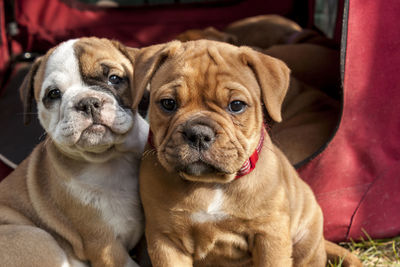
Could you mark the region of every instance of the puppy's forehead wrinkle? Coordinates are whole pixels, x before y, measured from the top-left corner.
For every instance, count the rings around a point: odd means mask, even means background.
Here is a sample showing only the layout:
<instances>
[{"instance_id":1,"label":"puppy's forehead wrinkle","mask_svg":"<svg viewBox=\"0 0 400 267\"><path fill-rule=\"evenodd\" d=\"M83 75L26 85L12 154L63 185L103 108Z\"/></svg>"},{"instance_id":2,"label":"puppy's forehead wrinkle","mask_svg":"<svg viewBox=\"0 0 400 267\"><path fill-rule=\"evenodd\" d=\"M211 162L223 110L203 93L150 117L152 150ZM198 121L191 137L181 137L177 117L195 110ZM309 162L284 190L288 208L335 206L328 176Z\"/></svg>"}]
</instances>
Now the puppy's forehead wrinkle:
<instances>
[{"instance_id":1,"label":"puppy's forehead wrinkle","mask_svg":"<svg viewBox=\"0 0 400 267\"><path fill-rule=\"evenodd\" d=\"M225 64L226 61L225 61L224 57L222 57L219 51L216 47L212 46L210 46L207 51L210 58L216 65L220 65Z\"/></svg>"},{"instance_id":2,"label":"puppy's forehead wrinkle","mask_svg":"<svg viewBox=\"0 0 400 267\"><path fill-rule=\"evenodd\" d=\"M217 66L215 61L211 60L208 54L203 54L184 61L183 71L183 75L188 81L193 80L199 82L209 76L216 73L215 69L217 69ZM212 72L209 70L214 70L213 73L209 73ZM199 78L199 75L203 75L201 76Z\"/></svg>"}]
</instances>

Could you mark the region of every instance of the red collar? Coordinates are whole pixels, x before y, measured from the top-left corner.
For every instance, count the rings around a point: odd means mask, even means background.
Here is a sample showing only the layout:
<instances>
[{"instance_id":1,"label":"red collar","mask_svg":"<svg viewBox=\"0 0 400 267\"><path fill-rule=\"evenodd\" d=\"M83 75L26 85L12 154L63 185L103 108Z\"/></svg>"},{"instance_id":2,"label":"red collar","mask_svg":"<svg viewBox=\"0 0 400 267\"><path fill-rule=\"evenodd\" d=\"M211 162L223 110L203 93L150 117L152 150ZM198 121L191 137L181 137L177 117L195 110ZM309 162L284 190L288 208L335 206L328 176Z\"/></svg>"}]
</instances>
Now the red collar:
<instances>
[{"instance_id":1,"label":"red collar","mask_svg":"<svg viewBox=\"0 0 400 267\"><path fill-rule=\"evenodd\" d=\"M262 127L261 132L261 136L258 144L255 151L253 153L248 160L245 161L245 162L239 170L236 175L235 179L238 179L245 175L249 174L255 167L257 162L259 158L259 154L262 148L265 136L265 132L264 127ZM148 142L153 148L154 146L152 141L153 137L153 134L150 129L148 137Z\"/></svg>"},{"instance_id":2,"label":"red collar","mask_svg":"<svg viewBox=\"0 0 400 267\"><path fill-rule=\"evenodd\" d=\"M260 139L255 151L253 153L248 160L245 161L245 162L239 170L236 175L235 179L241 178L243 176L248 174L254 169L259 158L259 154L262 148L265 136L265 133L264 126L261 130L261 134Z\"/></svg>"}]
</instances>

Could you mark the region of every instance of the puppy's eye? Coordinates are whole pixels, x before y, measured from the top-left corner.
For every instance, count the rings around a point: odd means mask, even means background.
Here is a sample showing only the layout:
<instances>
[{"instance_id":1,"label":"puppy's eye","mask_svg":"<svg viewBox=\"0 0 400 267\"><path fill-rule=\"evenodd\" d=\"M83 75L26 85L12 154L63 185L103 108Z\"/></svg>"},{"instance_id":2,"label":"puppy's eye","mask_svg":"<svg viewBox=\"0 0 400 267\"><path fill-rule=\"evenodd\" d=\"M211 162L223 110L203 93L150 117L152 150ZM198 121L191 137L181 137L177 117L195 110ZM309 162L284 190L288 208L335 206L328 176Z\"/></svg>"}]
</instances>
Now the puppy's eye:
<instances>
[{"instance_id":1,"label":"puppy's eye","mask_svg":"<svg viewBox=\"0 0 400 267\"><path fill-rule=\"evenodd\" d=\"M116 75L110 75L108 80L108 84L111 85L116 85L120 84L123 80L124 79Z\"/></svg>"},{"instance_id":2,"label":"puppy's eye","mask_svg":"<svg viewBox=\"0 0 400 267\"><path fill-rule=\"evenodd\" d=\"M177 107L176 101L173 99L162 99L160 102L161 106L165 111L170 112L175 111Z\"/></svg>"},{"instance_id":3,"label":"puppy's eye","mask_svg":"<svg viewBox=\"0 0 400 267\"><path fill-rule=\"evenodd\" d=\"M53 100L61 98L61 91L58 89L54 89L50 90L47 94L47 96L48 98Z\"/></svg>"},{"instance_id":4,"label":"puppy's eye","mask_svg":"<svg viewBox=\"0 0 400 267\"><path fill-rule=\"evenodd\" d=\"M247 106L248 105L244 102L239 100L235 100L231 102L230 101L228 108L228 110L232 113L237 113L235 114L242 113L244 111Z\"/></svg>"}]
</instances>

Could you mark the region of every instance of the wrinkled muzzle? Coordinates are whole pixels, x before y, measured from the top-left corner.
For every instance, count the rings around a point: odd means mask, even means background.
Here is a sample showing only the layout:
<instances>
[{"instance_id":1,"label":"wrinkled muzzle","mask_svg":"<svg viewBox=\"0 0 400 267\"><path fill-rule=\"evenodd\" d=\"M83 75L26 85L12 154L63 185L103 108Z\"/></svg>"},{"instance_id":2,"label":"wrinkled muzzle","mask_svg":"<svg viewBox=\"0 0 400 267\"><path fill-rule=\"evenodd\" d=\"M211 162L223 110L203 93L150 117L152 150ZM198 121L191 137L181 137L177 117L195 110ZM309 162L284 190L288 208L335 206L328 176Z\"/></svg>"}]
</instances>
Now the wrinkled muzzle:
<instances>
[{"instance_id":1,"label":"wrinkled muzzle","mask_svg":"<svg viewBox=\"0 0 400 267\"><path fill-rule=\"evenodd\" d=\"M222 177L235 175L245 160L244 149L232 133L220 125L208 119L200 118L185 122L176 127L160 146L158 150L158 157L166 169L176 171L182 174L190 180L203 180L210 176Z\"/></svg>"},{"instance_id":2,"label":"wrinkled muzzle","mask_svg":"<svg viewBox=\"0 0 400 267\"><path fill-rule=\"evenodd\" d=\"M120 106L114 97L106 93L98 92L93 93L88 91L74 94L68 90L64 95L59 110L59 114L55 114L54 110L50 109L47 115L42 117L48 118L48 131L56 143L61 146L70 148L74 147L79 150L100 153L105 151L114 145L122 142L124 135L132 128L133 122L131 111Z\"/></svg>"}]
</instances>

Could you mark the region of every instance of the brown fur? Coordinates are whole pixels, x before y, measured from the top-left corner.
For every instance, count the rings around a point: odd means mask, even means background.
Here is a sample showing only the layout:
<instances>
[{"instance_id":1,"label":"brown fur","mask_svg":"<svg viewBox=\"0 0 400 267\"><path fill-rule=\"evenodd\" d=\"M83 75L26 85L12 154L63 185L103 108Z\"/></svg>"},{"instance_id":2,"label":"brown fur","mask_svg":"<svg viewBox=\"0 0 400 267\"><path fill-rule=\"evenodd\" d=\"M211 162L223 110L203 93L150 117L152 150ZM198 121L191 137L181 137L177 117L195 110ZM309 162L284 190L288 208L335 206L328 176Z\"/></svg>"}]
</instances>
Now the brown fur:
<instances>
[{"instance_id":1,"label":"brown fur","mask_svg":"<svg viewBox=\"0 0 400 267\"><path fill-rule=\"evenodd\" d=\"M326 37L322 34L316 31L308 29L304 29L294 21L279 15L258 15L260 16L249 17L233 22L221 31L212 27L208 27L204 29L190 29L178 35L176 39L183 42L193 40L205 39L226 42L240 46L244 45L252 47L256 49L267 49L273 46L281 45L307 43L335 49L339 47L336 42Z\"/></svg>"},{"instance_id":2,"label":"brown fur","mask_svg":"<svg viewBox=\"0 0 400 267\"><path fill-rule=\"evenodd\" d=\"M220 31L212 27L209 27L205 29L194 29L186 31L176 37L177 40L186 41L204 39L226 42L240 46L245 45L259 48L260 49L265 49L273 45L282 44L286 43L286 40L293 34L300 32L302 29L297 23L279 15L261 15L259 16L251 17L236 21L230 24L222 31Z\"/></svg>"},{"instance_id":3,"label":"brown fur","mask_svg":"<svg viewBox=\"0 0 400 267\"><path fill-rule=\"evenodd\" d=\"M237 37L233 35L223 32L219 31L213 27L208 27L204 29L194 29L186 31L180 34L175 38L183 42L187 41L205 39L219 41L235 44L237 43Z\"/></svg>"},{"instance_id":4,"label":"brown fur","mask_svg":"<svg viewBox=\"0 0 400 267\"><path fill-rule=\"evenodd\" d=\"M337 126L340 114L340 105L338 100L340 88L339 59L339 52L333 41L314 31L302 28L294 22L286 18L276 15L262 15L244 19L234 22L221 32L215 29L201 30L189 30L178 36L177 40L186 41L204 39L215 40L240 45L252 46L253 49L279 59L286 63L291 70L291 81L288 94L284 101L282 112L283 122L271 125L271 136L276 145L282 150L292 164L300 163L322 148L332 136Z\"/></svg>"},{"instance_id":5,"label":"brown fur","mask_svg":"<svg viewBox=\"0 0 400 267\"><path fill-rule=\"evenodd\" d=\"M131 247L131 237L117 236L109 223L102 216L102 211L94 204L86 204L74 194L67 184L82 174L91 163L78 156L72 156L67 153L48 135L15 170L0 183L0 266L39 266L43 267L92 266L138 266L129 258L128 251ZM107 84L107 78L112 74L117 74L122 77L126 77L132 83L133 71L133 56L126 58L127 53L136 53L136 49L129 49L118 43L96 38L82 38L77 41L74 46L76 56L80 65L80 70L83 80L88 83ZM42 87L47 62L55 49L51 49L46 55L36 61L20 89L22 98L28 112L33 97L38 103L42 101L40 94ZM106 158L125 160L125 156L133 170L136 156L122 144L115 144L111 152L98 153L97 159L104 157L104 164L109 162ZM126 106L131 105L130 84L122 84L119 92L114 92ZM114 193L107 191L108 187L94 183L94 187L100 192L99 197ZM140 206L135 207L132 202L131 211L141 215ZM92 184L85 184L81 189L91 188ZM104 63L108 65L107 74L103 67ZM126 179L135 179L133 174ZM136 228L130 234L136 234ZM111 96L103 101L110 101ZM132 196L136 192L129 192ZM137 222L128 222L132 225ZM140 126L134 125L134 129ZM138 155L143 151L137 151Z\"/></svg>"},{"instance_id":6,"label":"brown fur","mask_svg":"<svg viewBox=\"0 0 400 267\"><path fill-rule=\"evenodd\" d=\"M286 43L287 38L296 33L300 32L302 29L297 23L284 17L277 15L259 15L261 16L250 17L234 22L227 26L224 30L227 34L234 35L237 39L237 45L241 46L242 45L253 46L258 48L265 49L273 45L282 44Z\"/></svg>"},{"instance_id":7,"label":"brown fur","mask_svg":"<svg viewBox=\"0 0 400 267\"><path fill-rule=\"evenodd\" d=\"M92 207L84 205L65 192L63 184L74 176L84 164L64 156L56 149L51 141L47 140L36 147L30 156L11 174L0 184L0 221L2 225L8 225L7 229L0 225L0 232L5 233L0 236L0 246L9 250L0 250L0 258L8 261L0 261L3 266L19 266L18 261L31 266L62 266L65 260L64 253L71 259L77 259L91 262L92 266L122 266L126 263L127 252L121 243L115 239L113 234L102 221L97 210ZM9 233L13 231L19 234L18 228L14 228L9 225L27 226L31 228L28 235L22 234L18 235ZM39 251L35 244L39 244L43 247ZM53 250L61 252L54 256ZM13 254L17 254L18 262ZM48 259L42 262L44 258Z\"/></svg>"},{"instance_id":8,"label":"brown fur","mask_svg":"<svg viewBox=\"0 0 400 267\"><path fill-rule=\"evenodd\" d=\"M292 164L299 163L323 147L334 133L335 128L339 120L340 112L340 105L337 101L318 90L304 83L291 76L290 88L282 106L282 116L283 118L281 123L274 123L271 127L270 135L275 144L281 149Z\"/></svg>"},{"instance_id":9,"label":"brown fur","mask_svg":"<svg viewBox=\"0 0 400 267\"><path fill-rule=\"evenodd\" d=\"M265 53L273 57L275 57L285 62L292 71L292 76L309 86L331 96L337 96L340 89L340 66L339 51L325 47L313 44L303 43L305 44L277 45L263 51Z\"/></svg>"},{"instance_id":10,"label":"brown fur","mask_svg":"<svg viewBox=\"0 0 400 267\"><path fill-rule=\"evenodd\" d=\"M143 49L139 54L136 62L138 71L135 75L135 94L138 99L149 83L150 91L150 103L149 114L153 148L149 146L143 155L140 173L140 191L146 218L146 237L153 266L326 266L326 257L322 213L310 188L300 179L287 159L267 135L255 169L247 175L235 180L236 173L244 162L254 151L263 128L263 113L260 99L262 99L271 117L277 121L281 119L280 109L289 82L289 69L280 61L245 47L240 48L218 42L201 40L183 43L176 42ZM191 149L183 133L188 124L210 127L217 134L210 148L203 150ZM196 164L190 160L201 152L201 162L213 166L213 171L208 170L194 174L179 168L182 164L189 168ZM226 108L233 99L247 102L247 108L239 114L232 114ZM166 112L160 108L161 99L176 99L178 107L174 112ZM362 266L355 259L355 264L346 266Z\"/></svg>"}]
</instances>

